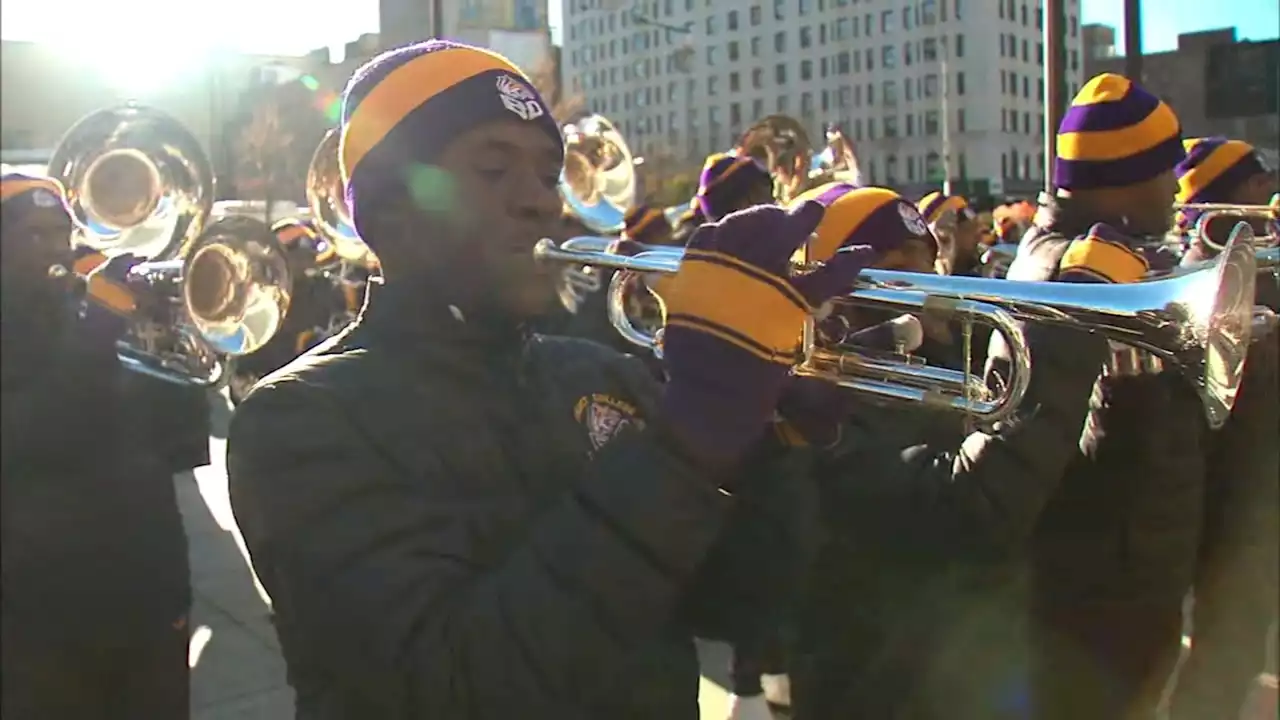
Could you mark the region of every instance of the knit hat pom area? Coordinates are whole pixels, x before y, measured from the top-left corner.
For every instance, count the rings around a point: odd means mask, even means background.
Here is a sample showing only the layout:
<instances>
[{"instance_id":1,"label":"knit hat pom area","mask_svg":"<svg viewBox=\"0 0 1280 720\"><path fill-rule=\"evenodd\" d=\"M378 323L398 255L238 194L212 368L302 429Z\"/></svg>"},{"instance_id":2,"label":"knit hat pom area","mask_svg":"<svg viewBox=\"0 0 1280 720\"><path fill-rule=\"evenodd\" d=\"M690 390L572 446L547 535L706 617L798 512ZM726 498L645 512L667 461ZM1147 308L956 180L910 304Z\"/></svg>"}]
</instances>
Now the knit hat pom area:
<instances>
[{"instance_id":1,"label":"knit hat pom area","mask_svg":"<svg viewBox=\"0 0 1280 720\"><path fill-rule=\"evenodd\" d=\"M534 124L563 149L561 131L547 104L524 73L508 59L490 50L450 41L434 39L385 52L355 71L344 92L341 117L340 164L348 205L358 219L362 198L368 201L395 184L407 185L415 198L429 205L437 200L442 206L453 199L442 187L438 193L417 185L448 185L435 164L447 145L465 132L491 122L507 120Z\"/></svg>"}]
</instances>

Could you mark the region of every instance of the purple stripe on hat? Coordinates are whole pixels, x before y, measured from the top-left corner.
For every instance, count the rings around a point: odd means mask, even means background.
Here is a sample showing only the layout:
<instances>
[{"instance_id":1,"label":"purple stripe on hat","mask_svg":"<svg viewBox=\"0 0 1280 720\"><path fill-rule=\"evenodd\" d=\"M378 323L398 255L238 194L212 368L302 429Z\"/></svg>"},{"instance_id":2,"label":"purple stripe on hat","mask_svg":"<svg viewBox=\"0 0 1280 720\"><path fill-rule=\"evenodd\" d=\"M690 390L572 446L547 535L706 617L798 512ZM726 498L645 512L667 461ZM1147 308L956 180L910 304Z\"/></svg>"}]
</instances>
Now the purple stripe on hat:
<instances>
[{"instance_id":1,"label":"purple stripe on hat","mask_svg":"<svg viewBox=\"0 0 1280 720\"><path fill-rule=\"evenodd\" d=\"M937 193L933 199L925 207L920 210L921 215L925 218L927 223L934 214L950 197L941 193Z\"/></svg>"},{"instance_id":2,"label":"purple stripe on hat","mask_svg":"<svg viewBox=\"0 0 1280 720\"><path fill-rule=\"evenodd\" d=\"M1119 100L1071 106L1065 114L1059 128L1059 134L1118 130L1137 125L1154 112L1161 102L1158 98L1142 89L1135 84L1131 84L1128 92Z\"/></svg>"},{"instance_id":3,"label":"purple stripe on hat","mask_svg":"<svg viewBox=\"0 0 1280 720\"><path fill-rule=\"evenodd\" d=\"M1187 155L1176 167L1175 173L1180 177L1189 171L1199 166L1217 149L1226 143L1227 139L1223 137L1215 137L1211 138L1204 138L1194 142L1187 151Z\"/></svg>"},{"instance_id":4,"label":"purple stripe on hat","mask_svg":"<svg viewBox=\"0 0 1280 720\"><path fill-rule=\"evenodd\" d=\"M1145 181L1172 170L1185 155L1182 141L1177 135L1147 150L1129 157L1108 161L1068 160L1060 157L1055 160L1054 183L1059 189L1076 190L1125 186Z\"/></svg>"},{"instance_id":5,"label":"purple stripe on hat","mask_svg":"<svg viewBox=\"0 0 1280 720\"><path fill-rule=\"evenodd\" d=\"M1207 185L1185 199L1186 204L1201 203L1229 203L1232 192L1251 177L1268 172L1255 151L1245 156L1215 178ZM1178 225L1185 228L1193 226L1202 214L1201 210L1187 209L1178 212Z\"/></svg>"},{"instance_id":6,"label":"purple stripe on hat","mask_svg":"<svg viewBox=\"0 0 1280 720\"><path fill-rule=\"evenodd\" d=\"M813 199L824 207L828 207L841 197L851 191L857 189L853 184L847 183L835 183L830 187L815 198Z\"/></svg>"},{"instance_id":7,"label":"purple stripe on hat","mask_svg":"<svg viewBox=\"0 0 1280 720\"><path fill-rule=\"evenodd\" d=\"M899 208L904 207L912 214L919 213L914 206L903 200L895 200L886 203L872 211L841 244L841 247L867 245L882 253L898 248L908 239L922 239L928 241L936 251L938 246L936 238L926 227L924 236L917 234L908 227L903 215L905 211Z\"/></svg>"}]
</instances>

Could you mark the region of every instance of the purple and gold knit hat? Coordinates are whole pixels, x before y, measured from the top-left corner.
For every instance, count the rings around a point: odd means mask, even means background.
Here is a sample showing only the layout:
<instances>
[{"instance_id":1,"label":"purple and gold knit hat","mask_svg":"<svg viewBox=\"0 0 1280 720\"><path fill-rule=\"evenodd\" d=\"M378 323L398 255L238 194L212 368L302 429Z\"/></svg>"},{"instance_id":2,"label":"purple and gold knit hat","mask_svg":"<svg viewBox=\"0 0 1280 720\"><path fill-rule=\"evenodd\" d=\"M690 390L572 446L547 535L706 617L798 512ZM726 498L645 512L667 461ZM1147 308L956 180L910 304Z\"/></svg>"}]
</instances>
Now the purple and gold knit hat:
<instances>
[{"instance_id":1,"label":"purple and gold knit hat","mask_svg":"<svg viewBox=\"0 0 1280 720\"><path fill-rule=\"evenodd\" d=\"M492 51L455 42L434 39L384 52L357 70L348 83L343 98L340 147L340 166L349 208L359 230L361 209L369 207L388 187L400 184L414 189L415 179L430 169L448 144L467 130L492 121L514 119L535 124L563 148L559 125L526 75L504 57Z\"/></svg>"},{"instance_id":2,"label":"purple and gold knit hat","mask_svg":"<svg viewBox=\"0 0 1280 720\"><path fill-rule=\"evenodd\" d=\"M1187 155L1176 167L1179 185L1177 202L1184 204L1193 203L1227 203L1233 191L1251 177L1270 172L1255 147L1247 143L1222 137L1188 139L1183 143ZM1198 210L1183 210L1178 212L1178 224L1182 227L1193 226L1201 214Z\"/></svg>"},{"instance_id":3,"label":"purple and gold knit hat","mask_svg":"<svg viewBox=\"0 0 1280 720\"><path fill-rule=\"evenodd\" d=\"M766 168L753 158L744 154L718 153L707 157L702 171L696 198L698 206L705 218L715 221L734 210L744 196L756 185L772 186L772 177Z\"/></svg>"},{"instance_id":4,"label":"purple and gold knit hat","mask_svg":"<svg viewBox=\"0 0 1280 720\"><path fill-rule=\"evenodd\" d=\"M1184 155L1178 118L1169 106L1135 83L1119 75L1104 73L1093 78L1079 91L1063 118L1057 138L1054 180L1057 187L1068 191L1132 185L1151 179L1174 168Z\"/></svg>"}]
</instances>

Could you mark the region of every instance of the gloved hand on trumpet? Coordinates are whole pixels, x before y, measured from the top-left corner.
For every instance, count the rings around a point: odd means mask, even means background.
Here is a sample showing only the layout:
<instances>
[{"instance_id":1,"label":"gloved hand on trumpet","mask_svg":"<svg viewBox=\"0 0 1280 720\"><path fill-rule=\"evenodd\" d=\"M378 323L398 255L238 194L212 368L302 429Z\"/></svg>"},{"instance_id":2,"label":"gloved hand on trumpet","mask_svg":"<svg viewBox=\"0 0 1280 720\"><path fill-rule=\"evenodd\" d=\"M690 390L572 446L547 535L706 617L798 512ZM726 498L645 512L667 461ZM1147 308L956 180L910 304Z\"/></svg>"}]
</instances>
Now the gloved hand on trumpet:
<instances>
[{"instance_id":1,"label":"gloved hand on trumpet","mask_svg":"<svg viewBox=\"0 0 1280 720\"><path fill-rule=\"evenodd\" d=\"M891 191L874 188L849 190L796 204L789 210L764 205L727 216L723 221L702 227L693 237L680 268L662 294L668 317L662 343L669 376L663 399L669 426L695 452L714 461L738 457L766 428L792 380L791 369L800 362L797 343L806 319L830 300L849 291L859 274L911 240L930 237L916 210ZM814 247L823 264L794 273L793 256L808 244ZM807 442L824 442L830 422L823 425Z\"/></svg>"}]
</instances>

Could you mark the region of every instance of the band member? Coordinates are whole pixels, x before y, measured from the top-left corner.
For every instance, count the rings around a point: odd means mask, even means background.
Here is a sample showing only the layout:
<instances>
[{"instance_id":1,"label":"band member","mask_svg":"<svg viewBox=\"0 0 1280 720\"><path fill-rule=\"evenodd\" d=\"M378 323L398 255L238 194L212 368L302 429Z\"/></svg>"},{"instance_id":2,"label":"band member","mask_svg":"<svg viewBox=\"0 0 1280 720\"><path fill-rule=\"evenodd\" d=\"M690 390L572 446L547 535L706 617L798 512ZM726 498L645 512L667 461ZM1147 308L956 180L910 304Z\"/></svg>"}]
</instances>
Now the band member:
<instances>
[{"instance_id":1,"label":"band member","mask_svg":"<svg viewBox=\"0 0 1280 720\"><path fill-rule=\"evenodd\" d=\"M934 192L925 196L918 204L918 208L940 245L937 264L937 273L945 275L979 275L979 245L982 233L982 228L975 214L963 197Z\"/></svg>"},{"instance_id":2,"label":"band member","mask_svg":"<svg viewBox=\"0 0 1280 720\"><path fill-rule=\"evenodd\" d=\"M716 221L733 212L758 205L773 203L773 181L767 169L749 155L715 154L707 158L700 178L698 191L695 199L702 216L709 221Z\"/></svg>"},{"instance_id":3,"label":"band member","mask_svg":"<svg viewBox=\"0 0 1280 720\"><path fill-rule=\"evenodd\" d=\"M348 314L354 318L364 298L354 283L350 286L320 270L337 256L332 244L323 239L307 223L294 219L284 219L273 225L272 230L284 250L293 281L289 310L278 333L255 353L237 359L235 364L236 378L233 382L233 400L238 401L258 379L279 368L324 340L333 329L336 319Z\"/></svg>"},{"instance_id":4,"label":"band member","mask_svg":"<svg viewBox=\"0 0 1280 720\"><path fill-rule=\"evenodd\" d=\"M186 540L176 500L172 474L208 463L208 409L203 390L170 384L122 370L115 351L127 321L116 314L140 303L121 282L136 258L122 256L97 267L87 283L96 300L79 315L68 275L51 276L50 267L70 269L72 220L58 184L48 179L11 175L0 180L3 219L2 364L2 530L2 704L2 717L59 720L172 719L188 717L187 617L191 603Z\"/></svg>"},{"instance_id":5,"label":"band member","mask_svg":"<svg viewBox=\"0 0 1280 720\"><path fill-rule=\"evenodd\" d=\"M357 231L381 259L384 283L373 286L360 319L350 331L265 379L236 411L229 434L228 471L233 509L260 578L274 601L279 634L302 718L434 717L479 720L519 717L697 718L698 672L692 638L698 607L725 622L777 588L756 566L759 554L785 551L788 522L755 514L779 508L775 496L802 492L807 476L775 471L779 437L804 438L773 421L779 398L789 390L796 332L809 309L849 287L860 270L894 245L895 238L868 238L811 274L789 277L789 258L821 220L822 207L759 208L701 228L669 290L664 348L669 380L660 391L643 365L590 342L530 336L524 326L555 300L550 270L535 262L531 250L557 221L562 205L555 189L564 157L560 129L529 80L507 60L486 50L434 40L384 53L357 71L344 92L341 149L344 182ZM762 544L731 544L741 535L764 538ZM751 579L734 581L735 566Z\"/></svg>"},{"instance_id":6,"label":"band member","mask_svg":"<svg viewBox=\"0 0 1280 720\"><path fill-rule=\"evenodd\" d=\"M1280 452L1275 441L1280 435L1280 339L1272 337L1251 344L1236 402L1225 425L1209 437L1206 466L1204 526L1194 590L1193 644L1180 670L1169 707L1173 720L1238 716L1251 684L1264 668L1268 631L1280 606L1280 555L1280 516ZM1274 181L1251 145L1221 138L1187 140L1187 158L1178 166L1180 202L1264 205L1274 190ZM1194 236L1183 262L1211 259L1241 217L1223 217L1224 223L1209 223L1212 245ZM1258 302L1276 308L1275 284L1258 282ZM1200 213L1187 209L1180 213L1180 221L1193 228ZM1263 222L1256 222L1259 233L1267 230Z\"/></svg>"},{"instance_id":7,"label":"band member","mask_svg":"<svg viewBox=\"0 0 1280 720\"><path fill-rule=\"evenodd\" d=\"M1241 141L1214 137L1190 139L1184 142L1187 155L1177 168L1179 187L1177 202L1181 204L1221 203L1226 204L1266 206L1277 189L1276 177L1253 146ZM1224 245L1236 223L1249 220L1257 236L1276 236L1278 218L1264 219L1222 215L1217 222L1208 223L1209 240L1218 246ZM1215 251L1199 237L1191 237L1186 258L1192 262L1214 256ZM1177 217L1179 227L1185 231L1192 231L1203 213L1197 210L1179 210Z\"/></svg>"},{"instance_id":8,"label":"band member","mask_svg":"<svg viewBox=\"0 0 1280 720\"><path fill-rule=\"evenodd\" d=\"M1195 391L1173 370L1142 373L1119 361L1097 383L1080 449L1039 523L1031 548L1032 716L1038 718L1128 718L1152 712L1179 651L1182 628L1181 608L1195 571L1205 467L1203 410ZM1135 238L1163 235L1172 224L1176 165L1184 156L1179 123L1172 109L1138 85L1118 75L1102 74L1087 82L1060 122L1054 178L1058 197L1045 197L1033 231L1028 233L1009 272L1008 279L1122 283L1140 280L1147 272L1146 260L1134 248ZM1117 349L1117 361L1129 358L1133 350Z\"/></svg>"},{"instance_id":9,"label":"band member","mask_svg":"<svg viewBox=\"0 0 1280 720\"><path fill-rule=\"evenodd\" d=\"M1006 668L988 665L992 645L1014 642L989 621L1008 606L998 582L1001 566L1027 538L1075 450L1093 383L1104 356L1104 342L1082 334L1029 328L1033 359L1032 389L1018 416L989 432L967 433L958 417L864 402L848 402L843 435L816 466L826 537L799 613L799 649L793 665L792 717L798 720L842 720L846 718L1000 718L1002 697L984 692ZM930 271L937 244L920 213L896 213L893 191L836 185L800 195L801 202L816 195L829 205L814 245L835 247L852 232L884 232L886 227L905 224L914 236L904 247L919 246L905 256L929 255L928 261L907 263L888 255L876 267ZM910 351L934 364L957 367L916 340ZM997 598L1000 604L975 601L975 597Z\"/></svg>"}]
</instances>

